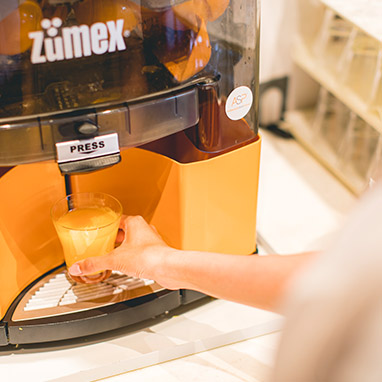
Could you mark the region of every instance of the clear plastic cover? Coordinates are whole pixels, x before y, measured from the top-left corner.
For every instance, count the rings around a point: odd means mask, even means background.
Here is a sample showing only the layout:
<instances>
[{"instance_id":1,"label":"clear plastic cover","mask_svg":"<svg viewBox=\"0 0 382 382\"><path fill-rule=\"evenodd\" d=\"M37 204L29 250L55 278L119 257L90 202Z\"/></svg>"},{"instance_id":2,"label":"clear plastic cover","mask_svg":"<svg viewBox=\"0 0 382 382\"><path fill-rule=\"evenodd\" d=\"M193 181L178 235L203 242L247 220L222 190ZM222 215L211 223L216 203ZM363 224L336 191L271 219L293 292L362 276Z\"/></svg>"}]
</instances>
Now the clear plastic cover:
<instances>
[{"instance_id":1,"label":"clear plastic cover","mask_svg":"<svg viewBox=\"0 0 382 382\"><path fill-rule=\"evenodd\" d=\"M251 97L253 104L243 115L253 133L257 133L258 45L259 16L257 0L40 0L7 0L0 3L0 131L16 128L39 130L51 120L55 121L61 115L96 113L114 108L119 108L160 97L168 97L190 87L197 86L200 124L188 136L202 149L214 151L220 148L214 130L219 129L220 110L233 90L239 87L248 87L246 97ZM225 112L223 118L239 119ZM233 97L233 102L242 101L240 97ZM42 141L41 150L47 149ZM6 149L0 145L0 152Z\"/></svg>"}]
</instances>

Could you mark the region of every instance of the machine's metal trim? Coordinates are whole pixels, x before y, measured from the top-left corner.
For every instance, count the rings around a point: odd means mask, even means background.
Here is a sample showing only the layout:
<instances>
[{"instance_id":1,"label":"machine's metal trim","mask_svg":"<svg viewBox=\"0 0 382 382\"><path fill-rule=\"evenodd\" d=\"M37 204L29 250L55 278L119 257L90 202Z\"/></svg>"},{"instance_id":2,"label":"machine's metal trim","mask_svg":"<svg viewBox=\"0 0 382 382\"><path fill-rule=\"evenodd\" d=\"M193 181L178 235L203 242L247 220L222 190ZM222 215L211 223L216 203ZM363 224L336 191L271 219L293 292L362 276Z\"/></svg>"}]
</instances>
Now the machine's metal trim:
<instances>
[{"instance_id":1,"label":"machine's metal trim","mask_svg":"<svg viewBox=\"0 0 382 382\"><path fill-rule=\"evenodd\" d=\"M77 161L58 163L59 167L62 174L67 175L71 175L75 174L86 173L102 169L118 164L121 160L121 156L118 152L117 154L109 155L81 160Z\"/></svg>"}]
</instances>

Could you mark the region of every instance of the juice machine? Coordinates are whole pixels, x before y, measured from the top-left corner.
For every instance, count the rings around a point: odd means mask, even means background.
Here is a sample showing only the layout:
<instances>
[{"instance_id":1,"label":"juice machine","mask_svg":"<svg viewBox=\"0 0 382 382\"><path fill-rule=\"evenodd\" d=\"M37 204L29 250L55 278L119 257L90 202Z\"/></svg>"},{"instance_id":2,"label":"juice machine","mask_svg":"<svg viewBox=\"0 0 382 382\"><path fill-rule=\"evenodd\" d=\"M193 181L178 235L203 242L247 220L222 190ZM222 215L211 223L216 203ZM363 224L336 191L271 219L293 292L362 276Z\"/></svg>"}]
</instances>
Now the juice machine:
<instances>
[{"instance_id":1,"label":"juice machine","mask_svg":"<svg viewBox=\"0 0 382 382\"><path fill-rule=\"evenodd\" d=\"M81 337L118 328L160 315L198 298L192 291L167 291L152 280L142 280L116 273L98 285L76 284L66 273L61 246L50 218L50 209L54 202L72 192L101 191L120 199L126 215L141 215L157 229L167 243L176 248L247 255L256 252L256 214L260 145L257 127L259 29L259 0L0 0L0 345L39 343Z\"/></svg>"}]
</instances>

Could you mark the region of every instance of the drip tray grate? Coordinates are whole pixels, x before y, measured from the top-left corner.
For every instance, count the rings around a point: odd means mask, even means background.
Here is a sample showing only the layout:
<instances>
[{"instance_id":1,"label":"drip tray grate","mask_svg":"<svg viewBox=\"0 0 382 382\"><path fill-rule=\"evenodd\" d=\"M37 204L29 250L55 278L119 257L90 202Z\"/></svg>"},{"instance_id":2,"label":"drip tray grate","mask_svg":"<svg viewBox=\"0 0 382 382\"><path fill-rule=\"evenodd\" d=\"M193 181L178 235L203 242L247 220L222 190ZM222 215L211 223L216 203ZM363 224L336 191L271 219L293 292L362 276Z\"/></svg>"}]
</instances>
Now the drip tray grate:
<instances>
[{"instance_id":1,"label":"drip tray grate","mask_svg":"<svg viewBox=\"0 0 382 382\"><path fill-rule=\"evenodd\" d=\"M148 294L157 292L164 289L152 280L141 279L124 275L114 271L109 278L97 284L83 284L77 283L70 278L67 273L66 268L63 267L41 280L26 293L19 303L12 317L13 321L42 318L82 311L112 304L143 296Z\"/></svg>"}]
</instances>

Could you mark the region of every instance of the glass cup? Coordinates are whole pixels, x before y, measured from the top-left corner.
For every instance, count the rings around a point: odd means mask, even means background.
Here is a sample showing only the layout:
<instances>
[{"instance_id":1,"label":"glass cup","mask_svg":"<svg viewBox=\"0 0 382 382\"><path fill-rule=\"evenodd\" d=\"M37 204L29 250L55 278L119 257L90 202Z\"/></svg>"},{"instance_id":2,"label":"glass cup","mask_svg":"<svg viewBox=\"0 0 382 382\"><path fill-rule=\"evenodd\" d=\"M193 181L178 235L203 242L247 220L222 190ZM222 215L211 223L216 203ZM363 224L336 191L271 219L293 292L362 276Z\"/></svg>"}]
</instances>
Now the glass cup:
<instances>
[{"instance_id":1,"label":"glass cup","mask_svg":"<svg viewBox=\"0 0 382 382\"><path fill-rule=\"evenodd\" d=\"M91 257L104 255L110 252L114 249L120 221L122 213L122 207L120 203L117 199L110 195L102 193L76 193L67 196L54 204L51 210L51 215L54 225L63 248L65 261L68 268L78 261ZM82 276L70 276L74 281L87 284L100 282L108 278L111 274L111 270L107 270L94 274Z\"/></svg>"}]
</instances>

